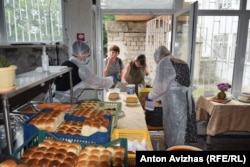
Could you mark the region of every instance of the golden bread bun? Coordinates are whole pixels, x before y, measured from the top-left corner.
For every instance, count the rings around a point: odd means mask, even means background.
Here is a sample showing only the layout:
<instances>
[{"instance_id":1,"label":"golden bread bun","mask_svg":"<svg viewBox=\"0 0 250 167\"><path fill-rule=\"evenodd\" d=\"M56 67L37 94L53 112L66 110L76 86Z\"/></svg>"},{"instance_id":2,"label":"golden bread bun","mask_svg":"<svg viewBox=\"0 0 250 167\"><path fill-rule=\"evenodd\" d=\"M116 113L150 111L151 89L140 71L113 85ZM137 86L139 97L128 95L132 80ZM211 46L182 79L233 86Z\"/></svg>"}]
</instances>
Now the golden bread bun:
<instances>
[{"instance_id":1,"label":"golden bread bun","mask_svg":"<svg viewBox=\"0 0 250 167\"><path fill-rule=\"evenodd\" d=\"M18 164L14 167L28 167L28 165L24 164Z\"/></svg>"},{"instance_id":2,"label":"golden bread bun","mask_svg":"<svg viewBox=\"0 0 250 167\"><path fill-rule=\"evenodd\" d=\"M110 92L108 98L111 100L115 100L119 99L119 93L115 92L112 92L111 94Z\"/></svg>"},{"instance_id":3,"label":"golden bread bun","mask_svg":"<svg viewBox=\"0 0 250 167\"><path fill-rule=\"evenodd\" d=\"M137 97L127 97L126 100L126 102L131 103L136 103L138 101Z\"/></svg>"},{"instance_id":4,"label":"golden bread bun","mask_svg":"<svg viewBox=\"0 0 250 167\"><path fill-rule=\"evenodd\" d=\"M11 159L7 159L5 160L1 163L0 164L1 167L14 167L18 164L13 160Z\"/></svg>"}]
</instances>

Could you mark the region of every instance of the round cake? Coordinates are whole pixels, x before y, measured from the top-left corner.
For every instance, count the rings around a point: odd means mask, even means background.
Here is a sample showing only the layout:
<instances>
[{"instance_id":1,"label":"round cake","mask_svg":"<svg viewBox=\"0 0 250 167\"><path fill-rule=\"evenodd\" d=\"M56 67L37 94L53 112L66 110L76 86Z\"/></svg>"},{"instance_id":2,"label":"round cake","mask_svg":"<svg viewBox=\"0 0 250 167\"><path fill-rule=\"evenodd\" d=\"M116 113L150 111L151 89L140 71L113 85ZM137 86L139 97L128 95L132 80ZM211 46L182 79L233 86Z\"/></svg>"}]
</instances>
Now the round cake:
<instances>
[{"instance_id":1,"label":"round cake","mask_svg":"<svg viewBox=\"0 0 250 167\"><path fill-rule=\"evenodd\" d=\"M138 100L137 97L127 97L126 100L127 103L137 103Z\"/></svg>"},{"instance_id":2,"label":"round cake","mask_svg":"<svg viewBox=\"0 0 250 167\"><path fill-rule=\"evenodd\" d=\"M242 101L249 101L250 99L250 97L245 95L242 95L238 96L238 99Z\"/></svg>"},{"instance_id":3,"label":"round cake","mask_svg":"<svg viewBox=\"0 0 250 167\"><path fill-rule=\"evenodd\" d=\"M110 92L108 96L109 100L118 100L119 98L119 93L115 92L111 92L111 94Z\"/></svg>"}]
</instances>

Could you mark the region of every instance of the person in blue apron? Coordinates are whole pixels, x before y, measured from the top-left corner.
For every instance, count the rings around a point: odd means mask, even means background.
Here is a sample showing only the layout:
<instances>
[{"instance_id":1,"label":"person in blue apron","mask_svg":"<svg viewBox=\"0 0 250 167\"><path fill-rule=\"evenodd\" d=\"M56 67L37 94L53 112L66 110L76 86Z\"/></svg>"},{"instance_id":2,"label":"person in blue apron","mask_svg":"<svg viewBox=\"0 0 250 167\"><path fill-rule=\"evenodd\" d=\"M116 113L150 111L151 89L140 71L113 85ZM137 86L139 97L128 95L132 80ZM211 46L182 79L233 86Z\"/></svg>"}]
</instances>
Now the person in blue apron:
<instances>
[{"instance_id":1,"label":"person in blue apron","mask_svg":"<svg viewBox=\"0 0 250 167\"><path fill-rule=\"evenodd\" d=\"M79 97L82 89L85 88L102 89L106 89L110 88L113 84L113 78L111 77L100 77L94 74L88 66L87 66L90 60L91 53L89 47L85 42L81 41L75 41L72 46L72 55L68 60L63 63L62 62L62 66L67 66L72 68L72 72L73 92L73 96L75 97ZM56 78L54 83L55 85L55 94L53 100L53 101L66 102L70 102L70 82L69 73L66 73L61 76Z\"/></svg>"},{"instance_id":2,"label":"person in blue apron","mask_svg":"<svg viewBox=\"0 0 250 167\"><path fill-rule=\"evenodd\" d=\"M154 59L157 64L156 71L156 75L153 84L153 90L148 94L147 99L157 100L161 100L162 104L163 114L163 125L165 138L166 142L166 146L169 147L176 145L183 145L198 141L197 140L197 130L196 121L195 104L192 95L189 67L188 67L187 63L180 59L173 57L168 49L164 46L160 46L154 53Z\"/></svg>"}]
</instances>

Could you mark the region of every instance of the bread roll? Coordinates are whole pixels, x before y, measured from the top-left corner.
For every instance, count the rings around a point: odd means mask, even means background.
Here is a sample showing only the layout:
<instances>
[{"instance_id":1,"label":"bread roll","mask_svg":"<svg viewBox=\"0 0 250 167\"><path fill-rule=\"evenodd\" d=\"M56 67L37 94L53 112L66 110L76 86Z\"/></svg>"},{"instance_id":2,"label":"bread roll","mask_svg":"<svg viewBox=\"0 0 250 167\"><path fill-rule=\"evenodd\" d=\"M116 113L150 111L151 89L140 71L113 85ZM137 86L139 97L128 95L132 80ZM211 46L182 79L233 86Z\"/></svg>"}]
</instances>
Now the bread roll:
<instances>
[{"instance_id":1,"label":"bread roll","mask_svg":"<svg viewBox=\"0 0 250 167\"><path fill-rule=\"evenodd\" d=\"M126 102L131 103L136 103L138 101L137 97L127 97L126 100Z\"/></svg>"},{"instance_id":2,"label":"bread roll","mask_svg":"<svg viewBox=\"0 0 250 167\"><path fill-rule=\"evenodd\" d=\"M67 158L66 157L65 161L69 158L70 159L76 160L77 159L77 155L76 154L71 152L67 152L65 155Z\"/></svg>"},{"instance_id":3,"label":"bread roll","mask_svg":"<svg viewBox=\"0 0 250 167\"><path fill-rule=\"evenodd\" d=\"M44 165L44 167L49 165L50 161L48 158L43 158L38 161L38 165L43 167Z\"/></svg>"},{"instance_id":4,"label":"bread roll","mask_svg":"<svg viewBox=\"0 0 250 167\"><path fill-rule=\"evenodd\" d=\"M56 160L51 160L49 164L48 163L48 167L58 167L60 165L60 161Z\"/></svg>"},{"instance_id":5,"label":"bread roll","mask_svg":"<svg viewBox=\"0 0 250 167\"><path fill-rule=\"evenodd\" d=\"M48 152L44 154L44 158L51 159L54 157L54 153Z\"/></svg>"},{"instance_id":6,"label":"bread roll","mask_svg":"<svg viewBox=\"0 0 250 167\"><path fill-rule=\"evenodd\" d=\"M123 158L119 157L114 157L113 161L113 165L111 166L116 167L123 167L124 166L124 162Z\"/></svg>"},{"instance_id":7,"label":"bread roll","mask_svg":"<svg viewBox=\"0 0 250 167\"><path fill-rule=\"evenodd\" d=\"M36 166L37 166L39 162L39 160L35 158L31 159L30 159L25 163L29 166L33 166L31 167Z\"/></svg>"},{"instance_id":8,"label":"bread roll","mask_svg":"<svg viewBox=\"0 0 250 167\"><path fill-rule=\"evenodd\" d=\"M75 166L76 167L83 167L88 166L88 162L90 161L86 160L81 160L83 161L78 161Z\"/></svg>"},{"instance_id":9,"label":"bread roll","mask_svg":"<svg viewBox=\"0 0 250 167\"><path fill-rule=\"evenodd\" d=\"M39 151L35 151L37 152L34 152L30 158L35 158L40 160L40 159L44 158L44 152Z\"/></svg>"},{"instance_id":10,"label":"bread roll","mask_svg":"<svg viewBox=\"0 0 250 167\"><path fill-rule=\"evenodd\" d=\"M18 164L14 167L28 167L28 165L24 164Z\"/></svg>"},{"instance_id":11,"label":"bread roll","mask_svg":"<svg viewBox=\"0 0 250 167\"><path fill-rule=\"evenodd\" d=\"M57 167L72 167L72 164L67 163L64 162L62 163Z\"/></svg>"},{"instance_id":12,"label":"bread roll","mask_svg":"<svg viewBox=\"0 0 250 167\"><path fill-rule=\"evenodd\" d=\"M108 96L109 100L118 100L119 98L119 93L115 92L111 92L111 94L110 92Z\"/></svg>"},{"instance_id":13,"label":"bread roll","mask_svg":"<svg viewBox=\"0 0 250 167\"><path fill-rule=\"evenodd\" d=\"M65 157L66 156L62 153L61 153L58 151L54 156L54 158L52 159L60 161L61 162Z\"/></svg>"},{"instance_id":14,"label":"bread roll","mask_svg":"<svg viewBox=\"0 0 250 167\"><path fill-rule=\"evenodd\" d=\"M111 162L109 161L100 161L99 164L100 167L110 167L111 166Z\"/></svg>"},{"instance_id":15,"label":"bread roll","mask_svg":"<svg viewBox=\"0 0 250 167\"><path fill-rule=\"evenodd\" d=\"M4 160L1 164L0 162L0 167L14 167L18 164L13 160L11 159L8 159Z\"/></svg>"},{"instance_id":16,"label":"bread roll","mask_svg":"<svg viewBox=\"0 0 250 167\"><path fill-rule=\"evenodd\" d=\"M28 149L22 154L22 158L28 157L27 158L33 157L32 156L32 154L36 152L34 151L36 150Z\"/></svg>"}]
</instances>

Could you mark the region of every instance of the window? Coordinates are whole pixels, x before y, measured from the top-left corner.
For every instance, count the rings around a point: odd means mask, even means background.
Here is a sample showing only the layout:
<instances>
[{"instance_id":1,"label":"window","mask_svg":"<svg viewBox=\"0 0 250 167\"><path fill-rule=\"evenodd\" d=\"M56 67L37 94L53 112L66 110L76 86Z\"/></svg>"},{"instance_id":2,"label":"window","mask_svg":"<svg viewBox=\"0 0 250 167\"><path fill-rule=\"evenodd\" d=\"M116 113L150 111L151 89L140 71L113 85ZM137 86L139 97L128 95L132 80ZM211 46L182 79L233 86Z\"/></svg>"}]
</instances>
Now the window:
<instances>
[{"instance_id":1,"label":"window","mask_svg":"<svg viewBox=\"0 0 250 167\"><path fill-rule=\"evenodd\" d=\"M62 12L62 7L61 0L3 0L3 10L1 10L4 17L2 18L6 26L4 30L2 27L0 37L6 35L6 39L1 38L1 43L31 43L38 42L51 43L57 41L63 41Z\"/></svg>"},{"instance_id":2,"label":"window","mask_svg":"<svg viewBox=\"0 0 250 167\"><path fill-rule=\"evenodd\" d=\"M210 10L236 10L240 9L239 3L240 4L238 0L205 0L207 1L201 0L183 0L186 2L192 3L196 1L198 1L199 5L199 9Z\"/></svg>"},{"instance_id":3,"label":"window","mask_svg":"<svg viewBox=\"0 0 250 167\"><path fill-rule=\"evenodd\" d=\"M194 97L197 98L205 91L213 90L215 92L219 91L215 85L219 82L225 82L232 83L235 54L236 42L237 30L237 26L232 25L234 24L238 25L238 16L198 16L198 21L196 39L196 49L194 69L194 84L200 89L194 90Z\"/></svg>"}]
</instances>

